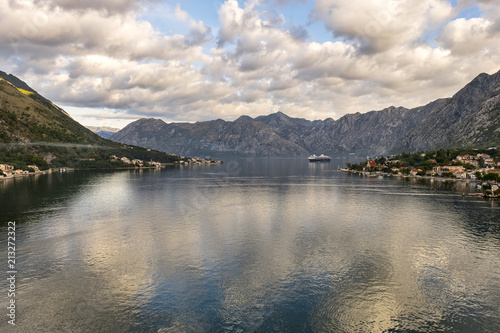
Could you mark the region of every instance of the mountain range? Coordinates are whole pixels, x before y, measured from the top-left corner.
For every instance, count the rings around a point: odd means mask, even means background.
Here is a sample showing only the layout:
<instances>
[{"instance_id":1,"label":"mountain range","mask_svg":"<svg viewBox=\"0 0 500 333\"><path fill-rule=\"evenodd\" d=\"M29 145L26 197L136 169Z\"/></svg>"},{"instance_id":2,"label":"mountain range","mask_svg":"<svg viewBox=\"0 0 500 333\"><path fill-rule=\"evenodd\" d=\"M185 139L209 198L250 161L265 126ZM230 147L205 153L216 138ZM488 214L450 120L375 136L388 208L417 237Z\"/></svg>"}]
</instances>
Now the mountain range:
<instances>
[{"instance_id":1,"label":"mountain range","mask_svg":"<svg viewBox=\"0 0 500 333\"><path fill-rule=\"evenodd\" d=\"M364 156L446 148L463 147L481 148L500 145L500 71L493 75L481 74L450 98L439 99L426 105L410 109L402 107L391 107L378 111L348 114L336 120L331 118L312 121L299 118L292 118L281 112L254 118L242 116L233 121L216 120L192 123L166 123L159 119L141 119L133 122L109 138L114 141L157 149L161 151L183 155L203 155L222 156L226 154L251 154L263 156L302 156L314 153L324 153L334 155L354 154Z\"/></svg>"},{"instance_id":2,"label":"mountain range","mask_svg":"<svg viewBox=\"0 0 500 333\"><path fill-rule=\"evenodd\" d=\"M93 132L98 135L106 139L107 139L111 136L116 133L120 130L119 128L115 128L103 126L98 126L100 127L94 126L85 126L85 127Z\"/></svg>"}]
</instances>

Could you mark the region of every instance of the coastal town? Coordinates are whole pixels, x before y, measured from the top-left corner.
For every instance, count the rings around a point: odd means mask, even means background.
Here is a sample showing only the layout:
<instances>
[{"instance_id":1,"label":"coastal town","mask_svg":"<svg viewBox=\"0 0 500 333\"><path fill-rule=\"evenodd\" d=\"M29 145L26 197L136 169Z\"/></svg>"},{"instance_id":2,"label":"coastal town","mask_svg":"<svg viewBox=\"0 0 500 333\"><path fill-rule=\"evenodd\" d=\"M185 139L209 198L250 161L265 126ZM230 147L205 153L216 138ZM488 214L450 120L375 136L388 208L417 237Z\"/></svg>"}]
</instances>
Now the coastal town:
<instances>
[{"instance_id":1,"label":"coastal town","mask_svg":"<svg viewBox=\"0 0 500 333\"><path fill-rule=\"evenodd\" d=\"M201 158L197 157L191 158L180 156L178 160L172 163L163 163L155 161L146 161L139 159L130 159L126 157L119 157L115 155L112 155L108 158L111 165L110 169L126 169L149 168L160 168L165 167L168 165L200 165L221 164L223 161L207 158ZM16 167L14 165L5 163L0 163L0 179L5 179L18 177L33 174L39 174L50 173L54 171L67 171L77 169L83 169L81 168L46 168L44 169L34 164ZM78 161L89 163L95 162L96 158L83 158Z\"/></svg>"},{"instance_id":2,"label":"coastal town","mask_svg":"<svg viewBox=\"0 0 500 333\"><path fill-rule=\"evenodd\" d=\"M471 182L476 182L483 190L482 196L489 197L500 197L500 190L499 186L500 178L500 156L496 155L496 147L487 149L490 153L479 152L475 154L470 153L457 155L453 158L451 158L454 152L461 153L458 149L434 152L409 153L371 159L369 157L364 161L358 164L347 163L347 168L340 170L370 177L390 177L395 176L400 177L433 178Z\"/></svg>"}]
</instances>

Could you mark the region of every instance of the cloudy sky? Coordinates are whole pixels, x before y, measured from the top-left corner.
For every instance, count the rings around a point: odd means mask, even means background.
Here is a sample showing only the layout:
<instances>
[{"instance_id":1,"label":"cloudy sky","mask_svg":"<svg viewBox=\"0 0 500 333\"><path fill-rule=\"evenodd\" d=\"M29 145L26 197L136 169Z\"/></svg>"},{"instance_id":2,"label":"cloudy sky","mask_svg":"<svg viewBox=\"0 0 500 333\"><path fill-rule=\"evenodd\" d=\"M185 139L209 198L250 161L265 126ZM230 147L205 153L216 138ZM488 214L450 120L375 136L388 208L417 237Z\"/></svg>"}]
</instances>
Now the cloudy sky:
<instances>
[{"instance_id":1,"label":"cloudy sky","mask_svg":"<svg viewBox=\"0 0 500 333\"><path fill-rule=\"evenodd\" d=\"M82 124L121 127L134 120L144 117L161 118L168 122L221 119L232 120L243 114L255 116L281 111L291 116L310 119L339 118L346 113L365 112L395 106L415 107L441 97L449 97L481 72L492 74L500 70L500 7L495 0L219 0L2 0L0 6L0 70L19 76L40 93L65 109Z\"/></svg>"}]
</instances>

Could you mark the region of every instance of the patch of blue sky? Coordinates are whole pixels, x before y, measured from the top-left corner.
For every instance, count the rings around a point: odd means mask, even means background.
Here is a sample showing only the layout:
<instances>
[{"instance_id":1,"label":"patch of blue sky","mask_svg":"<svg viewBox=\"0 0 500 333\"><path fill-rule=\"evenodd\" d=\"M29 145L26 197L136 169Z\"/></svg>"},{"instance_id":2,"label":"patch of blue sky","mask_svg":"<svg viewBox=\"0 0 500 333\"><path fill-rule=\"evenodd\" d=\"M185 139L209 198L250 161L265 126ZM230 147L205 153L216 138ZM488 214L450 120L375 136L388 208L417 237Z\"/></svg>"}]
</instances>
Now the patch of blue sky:
<instances>
[{"instance_id":1,"label":"patch of blue sky","mask_svg":"<svg viewBox=\"0 0 500 333\"><path fill-rule=\"evenodd\" d=\"M180 34L186 36L190 33L190 20L201 21L207 26L211 28L212 39L208 42L201 45L203 49L203 53L209 55L212 49L217 47L218 35L220 27L219 16L218 12L225 1L221 0L196 1L192 0L169 1L152 3L148 9L139 16L140 20L148 21L153 27L163 35L171 35ZM307 42L315 42L320 43L342 41L342 38L335 38L331 32L326 30L323 23L315 21L311 21L310 16L314 6L313 1L308 1L304 3L300 1L294 3L281 6L276 6L270 1L256 8L260 13L264 20L266 10L269 15L277 16L282 15L285 20L284 25L279 27L283 29L294 30L299 34L304 35ZM177 6L187 14L186 20L181 20L174 14ZM228 52L234 51L235 45L230 43L226 43L223 48ZM245 1L237 1L241 9L245 7ZM203 67L202 63L192 64L199 68Z\"/></svg>"},{"instance_id":2,"label":"patch of blue sky","mask_svg":"<svg viewBox=\"0 0 500 333\"><path fill-rule=\"evenodd\" d=\"M422 36L421 41L426 43L433 48L439 47L439 43L435 40L439 37L442 29L450 22L445 22L440 26L432 30L425 30ZM465 8L457 13L456 17L454 17L451 21L462 18L469 20L469 19L482 17L485 13L476 5ZM458 4L457 0L452 0L451 5L455 8Z\"/></svg>"},{"instance_id":3,"label":"patch of blue sky","mask_svg":"<svg viewBox=\"0 0 500 333\"><path fill-rule=\"evenodd\" d=\"M178 34L187 35L189 32L189 21L184 22L177 19L175 15L175 11L176 5L169 2L162 2L160 3L152 3L150 8L137 18L137 19L149 22L154 28L156 30L160 31L164 35L173 35Z\"/></svg>"},{"instance_id":4,"label":"patch of blue sky","mask_svg":"<svg viewBox=\"0 0 500 333\"><path fill-rule=\"evenodd\" d=\"M174 9L178 2L181 9L189 14L190 18L191 18L197 21L202 21L208 26L213 28L219 25L218 12L220 8L225 2L222 0L211 0L201 1L185 0L183 1L179 1L173 5ZM240 2L240 8L242 5Z\"/></svg>"},{"instance_id":5,"label":"patch of blue sky","mask_svg":"<svg viewBox=\"0 0 500 333\"><path fill-rule=\"evenodd\" d=\"M310 41L315 42L321 43L330 42L344 41L344 38L340 37L334 37L332 32L327 30L325 28L323 23L315 22L310 24L307 28L309 32L310 37Z\"/></svg>"},{"instance_id":6,"label":"patch of blue sky","mask_svg":"<svg viewBox=\"0 0 500 333\"><path fill-rule=\"evenodd\" d=\"M423 36L422 34L421 42L425 43L434 49L438 48L439 46L437 39L439 36L441 29L444 25L439 29L435 30L428 30L424 31Z\"/></svg>"},{"instance_id":7,"label":"patch of blue sky","mask_svg":"<svg viewBox=\"0 0 500 333\"><path fill-rule=\"evenodd\" d=\"M322 43L330 41L336 41L340 39L333 39L331 32L327 31L322 23L311 21L310 14L314 7L314 2L310 0L305 3L299 1L283 6L268 6L267 10L272 10L284 16L286 23L284 28L291 29L293 26L300 27L306 30L308 34L307 41Z\"/></svg>"},{"instance_id":8,"label":"patch of blue sky","mask_svg":"<svg viewBox=\"0 0 500 333\"><path fill-rule=\"evenodd\" d=\"M484 13L477 5L465 9L458 13L457 18L463 18L467 19L483 17Z\"/></svg>"},{"instance_id":9,"label":"patch of blue sky","mask_svg":"<svg viewBox=\"0 0 500 333\"><path fill-rule=\"evenodd\" d=\"M289 28L294 25L304 27L308 33L307 41L321 43L339 41L343 39L338 38L334 38L331 32L326 30L323 23L312 21L310 15L313 9L314 5L313 1L309 1L306 3L300 3L284 7L278 7L277 11L283 14Z\"/></svg>"},{"instance_id":10,"label":"patch of blue sky","mask_svg":"<svg viewBox=\"0 0 500 333\"><path fill-rule=\"evenodd\" d=\"M210 1L197 3L198 6L193 6L194 1L180 1L178 2L170 1L158 3L153 3L148 10L138 17L141 20L147 21L158 31L163 35L173 35L178 34L186 36L190 34L190 20L201 21L211 28L214 38L213 42L206 43L202 46L204 54L209 54L211 48L216 47L216 38L218 31L218 21L217 8L213 7ZM181 20L174 14L178 3L181 10L187 13L186 20Z\"/></svg>"},{"instance_id":11,"label":"patch of blue sky","mask_svg":"<svg viewBox=\"0 0 500 333\"><path fill-rule=\"evenodd\" d=\"M192 0L178 0L152 4L149 11L146 12L139 18L148 21L157 29L168 35L177 33L185 35L189 33L189 20L183 22L176 19L174 11L177 5L180 5L180 9L188 14L190 19L201 21L212 29L213 36L217 35L220 24L218 16L218 12L225 1L220 0L196 1ZM265 6L260 6L256 9L261 12L268 11L278 15L282 14L285 19L285 25L283 28L289 29L293 26L304 28L308 33L308 41L313 41L321 43L334 40L331 33L327 31L322 23L316 22L310 22L310 14L314 5L313 1L309 1L305 3L299 2L283 6L274 6L271 1ZM238 1L240 8L244 8L245 1Z\"/></svg>"}]
</instances>

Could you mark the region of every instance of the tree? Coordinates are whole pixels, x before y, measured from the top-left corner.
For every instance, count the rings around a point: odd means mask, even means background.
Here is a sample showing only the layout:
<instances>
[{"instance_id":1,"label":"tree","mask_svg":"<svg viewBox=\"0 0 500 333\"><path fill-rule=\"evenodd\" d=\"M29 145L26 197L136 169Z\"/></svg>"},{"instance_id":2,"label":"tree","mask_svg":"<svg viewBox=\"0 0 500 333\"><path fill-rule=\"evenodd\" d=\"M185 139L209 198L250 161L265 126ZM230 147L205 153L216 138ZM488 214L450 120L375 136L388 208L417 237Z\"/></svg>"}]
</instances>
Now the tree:
<instances>
[{"instance_id":1,"label":"tree","mask_svg":"<svg viewBox=\"0 0 500 333\"><path fill-rule=\"evenodd\" d=\"M474 168L471 164L467 163L466 163L463 165L465 169L469 170L473 170Z\"/></svg>"},{"instance_id":2,"label":"tree","mask_svg":"<svg viewBox=\"0 0 500 333\"><path fill-rule=\"evenodd\" d=\"M478 161L479 168L484 168L485 166L485 161L483 157L480 157Z\"/></svg>"},{"instance_id":3,"label":"tree","mask_svg":"<svg viewBox=\"0 0 500 333\"><path fill-rule=\"evenodd\" d=\"M400 169L401 174L405 175L409 175L410 171L411 170L407 168L405 169Z\"/></svg>"},{"instance_id":4,"label":"tree","mask_svg":"<svg viewBox=\"0 0 500 333\"><path fill-rule=\"evenodd\" d=\"M495 181L499 178L499 174L497 173L489 173L483 176L484 181L485 180L488 180Z\"/></svg>"},{"instance_id":5,"label":"tree","mask_svg":"<svg viewBox=\"0 0 500 333\"><path fill-rule=\"evenodd\" d=\"M456 178L456 176L451 172L443 172L442 175L442 177L451 178Z\"/></svg>"}]
</instances>

